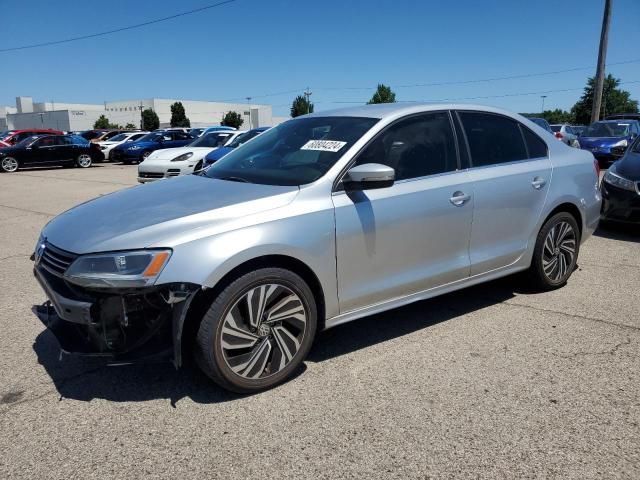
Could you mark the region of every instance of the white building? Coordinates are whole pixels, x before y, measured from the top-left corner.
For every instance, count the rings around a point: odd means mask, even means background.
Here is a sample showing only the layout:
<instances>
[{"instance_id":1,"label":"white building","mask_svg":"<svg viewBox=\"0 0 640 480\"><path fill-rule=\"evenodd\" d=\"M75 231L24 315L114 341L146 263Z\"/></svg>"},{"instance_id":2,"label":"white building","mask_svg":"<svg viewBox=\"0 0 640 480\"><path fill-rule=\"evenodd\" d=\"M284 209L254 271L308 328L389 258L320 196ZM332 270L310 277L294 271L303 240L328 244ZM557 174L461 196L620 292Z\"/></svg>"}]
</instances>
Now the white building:
<instances>
[{"instance_id":1,"label":"white building","mask_svg":"<svg viewBox=\"0 0 640 480\"><path fill-rule=\"evenodd\" d=\"M16 107L1 107L6 109L4 116L0 108L0 129L43 128L51 128L66 131L73 131L91 129L100 115L105 115L111 123L122 125L132 124L138 127L141 122L141 110L152 109L158 115L161 129L170 126L171 111L169 106L178 101L182 102L192 127L211 126L219 125L225 112L234 111L240 113L244 121L242 128L246 129L267 126L273 126L288 119L284 117L273 117L271 105L166 99L157 98L106 102L102 104L71 104L55 102L34 103L31 97L16 97Z\"/></svg>"}]
</instances>

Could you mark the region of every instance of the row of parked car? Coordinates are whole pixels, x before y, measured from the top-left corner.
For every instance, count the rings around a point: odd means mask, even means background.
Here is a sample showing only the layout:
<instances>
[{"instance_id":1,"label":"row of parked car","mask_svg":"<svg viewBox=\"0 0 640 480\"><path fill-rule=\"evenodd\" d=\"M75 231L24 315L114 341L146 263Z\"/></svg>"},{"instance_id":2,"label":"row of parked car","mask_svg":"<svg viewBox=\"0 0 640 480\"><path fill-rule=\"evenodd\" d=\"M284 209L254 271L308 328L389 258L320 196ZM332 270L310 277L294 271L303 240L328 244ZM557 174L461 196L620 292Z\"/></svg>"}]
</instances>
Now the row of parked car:
<instances>
[{"instance_id":1,"label":"row of parked car","mask_svg":"<svg viewBox=\"0 0 640 480\"><path fill-rule=\"evenodd\" d=\"M77 166L83 168L88 168L95 162L106 161L120 161L126 164L136 163L141 164L157 151L167 151L166 155L157 155L147 162L142 170L148 167L149 175L141 175L141 182L154 179L190 173L203 167L204 157L215 149L225 146L224 151L229 151L265 130L261 128L248 131L240 131L230 127L216 126L207 128L195 129L172 128L156 130L152 132L140 131L93 130L68 133L56 130L38 129L13 130L0 133L0 170L7 173L14 172L23 167L36 166L61 165L65 167ZM188 145L189 149L183 152L175 150Z\"/></svg>"},{"instance_id":2,"label":"row of parked car","mask_svg":"<svg viewBox=\"0 0 640 480\"><path fill-rule=\"evenodd\" d=\"M544 118L529 118L534 122L552 134L559 140L570 146L591 151L602 167L606 167L611 163L623 156L627 148L640 134L640 113L630 113L628 114L617 114L608 116L604 120L595 122L588 126L575 126L567 124L556 124L550 125Z\"/></svg>"}]
</instances>

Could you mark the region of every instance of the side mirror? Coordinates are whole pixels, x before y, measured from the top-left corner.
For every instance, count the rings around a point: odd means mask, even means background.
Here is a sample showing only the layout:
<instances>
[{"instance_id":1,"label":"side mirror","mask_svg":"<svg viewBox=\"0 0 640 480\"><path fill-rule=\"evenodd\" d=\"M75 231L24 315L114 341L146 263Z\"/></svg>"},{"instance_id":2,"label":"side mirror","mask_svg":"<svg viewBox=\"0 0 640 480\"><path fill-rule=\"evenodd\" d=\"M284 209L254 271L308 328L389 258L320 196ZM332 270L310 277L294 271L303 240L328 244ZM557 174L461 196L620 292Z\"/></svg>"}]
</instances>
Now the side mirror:
<instances>
[{"instance_id":1,"label":"side mirror","mask_svg":"<svg viewBox=\"0 0 640 480\"><path fill-rule=\"evenodd\" d=\"M392 186L395 179L395 172L393 168L385 165L374 163L369 163L354 167L347 172L343 180L345 190L362 190L384 188Z\"/></svg>"}]
</instances>

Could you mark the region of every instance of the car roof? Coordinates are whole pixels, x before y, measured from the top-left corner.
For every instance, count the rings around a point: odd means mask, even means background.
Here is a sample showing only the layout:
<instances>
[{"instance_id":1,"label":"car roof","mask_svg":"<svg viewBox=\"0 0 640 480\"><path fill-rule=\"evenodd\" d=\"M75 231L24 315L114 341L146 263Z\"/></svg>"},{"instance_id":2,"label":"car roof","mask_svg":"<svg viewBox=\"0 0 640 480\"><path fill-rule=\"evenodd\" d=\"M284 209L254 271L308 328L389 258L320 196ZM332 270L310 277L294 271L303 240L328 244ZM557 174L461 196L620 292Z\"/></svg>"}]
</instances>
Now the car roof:
<instances>
[{"instance_id":1,"label":"car roof","mask_svg":"<svg viewBox=\"0 0 640 480\"><path fill-rule=\"evenodd\" d=\"M509 116L519 115L512 112L498 108L489 106L474 104L439 103L403 102L401 103L390 103L382 104L362 105L318 112L305 115L302 117L319 117L336 116L376 118L381 119L391 117L396 117L419 112L446 110L467 110L478 111L501 114Z\"/></svg>"}]
</instances>

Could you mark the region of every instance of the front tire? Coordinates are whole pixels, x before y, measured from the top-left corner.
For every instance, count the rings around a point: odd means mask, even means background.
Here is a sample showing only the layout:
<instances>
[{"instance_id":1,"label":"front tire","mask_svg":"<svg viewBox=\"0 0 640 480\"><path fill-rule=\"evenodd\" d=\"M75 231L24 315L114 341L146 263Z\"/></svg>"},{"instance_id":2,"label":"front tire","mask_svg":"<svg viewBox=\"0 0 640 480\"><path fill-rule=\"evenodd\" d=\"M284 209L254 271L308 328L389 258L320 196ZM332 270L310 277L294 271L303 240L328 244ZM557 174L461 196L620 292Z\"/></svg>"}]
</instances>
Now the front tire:
<instances>
[{"instance_id":1,"label":"front tire","mask_svg":"<svg viewBox=\"0 0 640 480\"><path fill-rule=\"evenodd\" d=\"M545 222L538 234L531 265L529 271L529 278L536 287L544 291L556 289L564 286L576 267L580 244L580 233L577 221L572 215L566 212L559 212Z\"/></svg>"},{"instance_id":2,"label":"front tire","mask_svg":"<svg viewBox=\"0 0 640 480\"><path fill-rule=\"evenodd\" d=\"M287 379L299 366L307 355L315 336L317 321L317 309L314 297L309 287L303 279L293 272L279 268L264 268L246 274L235 280L222 290L202 319L196 338L195 353L196 361L205 374L222 387L240 393L250 393L270 388Z\"/></svg>"},{"instance_id":3,"label":"front tire","mask_svg":"<svg viewBox=\"0 0 640 480\"><path fill-rule=\"evenodd\" d=\"M1 170L6 173L12 173L17 171L19 167L19 163L18 163L17 159L16 159L12 157L4 157L0 162L0 170Z\"/></svg>"}]
</instances>

